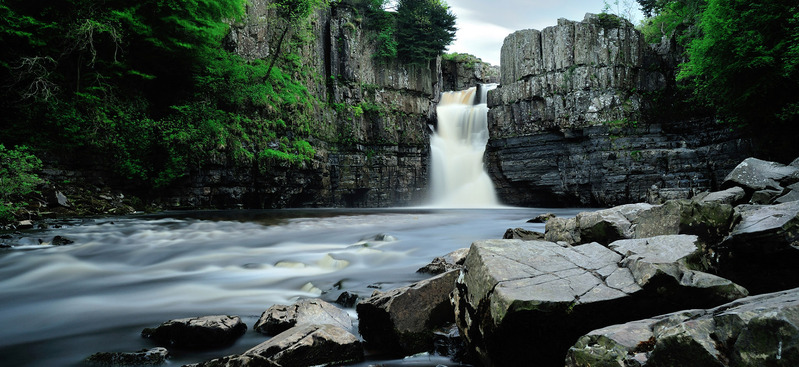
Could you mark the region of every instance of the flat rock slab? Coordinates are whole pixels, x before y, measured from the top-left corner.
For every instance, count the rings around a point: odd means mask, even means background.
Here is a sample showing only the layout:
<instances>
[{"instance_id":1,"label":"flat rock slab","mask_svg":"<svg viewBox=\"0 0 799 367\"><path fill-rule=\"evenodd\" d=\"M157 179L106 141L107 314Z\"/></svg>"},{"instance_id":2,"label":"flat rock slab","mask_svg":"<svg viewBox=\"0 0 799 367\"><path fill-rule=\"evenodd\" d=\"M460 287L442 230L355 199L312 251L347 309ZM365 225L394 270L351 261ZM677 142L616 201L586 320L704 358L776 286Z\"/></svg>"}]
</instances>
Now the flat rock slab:
<instances>
[{"instance_id":1,"label":"flat rock slab","mask_svg":"<svg viewBox=\"0 0 799 367\"><path fill-rule=\"evenodd\" d=\"M178 347L193 349L216 348L230 345L245 333L247 327L238 316L215 315L192 318L178 319L168 321L155 328L147 328L142 331L142 336L153 339L159 342Z\"/></svg>"},{"instance_id":2,"label":"flat rock slab","mask_svg":"<svg viewBox=\"0 0 799 367\"><path fill-rule=\"evenodd\" d=\"M359 330L369 347L399 355L409 355L432 350L434 334L437 328L453 322L453 308L450 302L450 294L454 289L456 280L460 274L459 270L452 270L429 279L383 293L379 293L368 299L359 302L356 307L359 318Z\"/></svg>"},{"instance_id":3,"label":"flat rock slab","mask_svg":"<svg viewBox=\"0 0 799 367\"><path fill-rule=\"evenodd\" d=\"M799 288L780 292L745 298L708 310L689 310L603 328L591 332L582 337L569 349L566 360L566 367L608 366L799 366Z\"/></svg>"},{"instance_id":4,"label":"flat rock slab","mask_svg":"<svg viewBox=\"0 0 799 367\"><path fill-rule=\"evenodd\" d=\"M293 367L338 365L360 361L364 359L362 344L355 336L348 331L338 326L328 324L320 325L303 324L294 327L245 352L245 356L258 356L283 367Z\"/></svg>"},{"instance_id":5,"label":"flat rock slab","mask_svg":"<svg viewBox=\"0 0 799 367\"><path fill-rule=\"evenodd\" d=\"M275 305L266 310L261 316L254 326L254 330L267 335L276 335L297 325L308 324L330 324L339 326L347 330L352 329L352 321L347 313L343 310L327 302L317 299L303 299L291 305Z\"/></svg>"},{"instance_id":6,"label":"flat rock slab","mask_svg":"<svg viewBox=\"0 0 799 367\"><path fill-rule=\"evenodd\" d=\"M754 158L748 158L736 166L725 178L722 187L727 188L734 186L739 186L751 193L756 191L769 189L782 191L783 187L799 181L799 168L792 166L786 166L779 163L766 161Z\"/></svg>"},{"instance_id":7,"label":"flat rock slab","mask_svg":"<svg viewBox=\"0 0 799 367\"><path fill-rule=\"evenodd\" d=\"M522 365L532 360L548 365L562 364L567 348L582 334L581 330L591 330L593 325L608 325L682 308L687 304L716 305L747 295L746 290L725 279L691 269L691 258L701 251L697 236L680 235L658 237L645 240L630 240L614 242L610 248L594 243L571 247L543 241L499 240L478 241L473 244L453 296L456 307L456 320L463 335L475 349L485 365Z\"/></svg>"}]
</instances>

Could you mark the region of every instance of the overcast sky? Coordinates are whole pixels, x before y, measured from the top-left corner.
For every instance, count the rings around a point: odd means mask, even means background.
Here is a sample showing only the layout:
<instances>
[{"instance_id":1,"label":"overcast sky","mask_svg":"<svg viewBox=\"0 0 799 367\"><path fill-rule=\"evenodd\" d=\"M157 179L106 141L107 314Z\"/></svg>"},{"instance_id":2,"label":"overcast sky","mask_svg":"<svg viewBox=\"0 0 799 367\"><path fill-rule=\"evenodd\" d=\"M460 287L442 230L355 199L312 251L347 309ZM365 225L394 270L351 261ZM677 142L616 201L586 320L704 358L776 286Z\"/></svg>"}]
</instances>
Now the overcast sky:
<instances>
[{"instance_id":1,"label":"overcast sky","mask_svg":"<svg viewBox=\"0 0 799 367\"><path fill-rule=\"evenodd\" d=\"M448 50L449 52L470 53L493 65L499 65L501 47L505 37L516 30L527 29L536 29L540 30L546 27L556 25L559 18L579 21L584 18L585 13L601 13L606 0L446 0L457 19L458 32L455 40ZM627 7L636 11L633 17L636 22L641 20L642 16L638 10L638 4L631 0L618 0L622 8L627 2ZM607 0L612 4L616 0Z\"/></svg>"}]
</instances>

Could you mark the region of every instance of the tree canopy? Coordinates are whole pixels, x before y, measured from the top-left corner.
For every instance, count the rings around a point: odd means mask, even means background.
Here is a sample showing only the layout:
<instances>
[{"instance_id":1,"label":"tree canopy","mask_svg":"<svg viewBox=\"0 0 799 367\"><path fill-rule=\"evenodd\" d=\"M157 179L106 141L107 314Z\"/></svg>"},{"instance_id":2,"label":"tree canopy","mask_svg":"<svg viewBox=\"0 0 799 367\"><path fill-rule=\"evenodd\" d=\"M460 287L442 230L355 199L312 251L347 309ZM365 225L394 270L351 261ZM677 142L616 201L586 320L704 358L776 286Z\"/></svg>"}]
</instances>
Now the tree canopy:
<instances>
[{"instance_id":1,"label":"tree canopy","mask_svg":"<svg viewBox=\"0 0 799 367\"><path fill-rule=\"evenodd\" d=\"M397 53L403 61L416 63L429 61L442 53L455 37L456 28L455 24L456 18L447 5L443 0L399 0L397 8L397 26L396 30L397 48Z\"/></svg>"}]
</instances>

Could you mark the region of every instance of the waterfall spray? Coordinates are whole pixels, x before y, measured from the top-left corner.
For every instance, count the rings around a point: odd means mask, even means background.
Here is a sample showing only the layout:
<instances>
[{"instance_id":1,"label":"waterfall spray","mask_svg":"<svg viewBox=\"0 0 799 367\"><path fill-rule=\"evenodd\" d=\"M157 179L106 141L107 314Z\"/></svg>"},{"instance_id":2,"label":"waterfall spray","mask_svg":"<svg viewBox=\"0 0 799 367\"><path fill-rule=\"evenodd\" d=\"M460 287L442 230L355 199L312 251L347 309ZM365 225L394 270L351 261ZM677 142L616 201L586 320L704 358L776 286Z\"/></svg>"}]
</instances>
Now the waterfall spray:
<instances>
[{"instance_id":1,"label":"waterfall spray","mask_svg":"<svg viewBox=\"0 0 799 367\"><path fill-rule=\"evenodd\" d=\"M437 127L431 137L431 201L433 206L459 208L468 207L477 208L498 206L493 184L484 167L483 157L488 139L486 94L488 90L493 89L496 85L482 85L462 91L442 93L441 101L437 107L438 122Z\"/></svg>"}]
</instances>

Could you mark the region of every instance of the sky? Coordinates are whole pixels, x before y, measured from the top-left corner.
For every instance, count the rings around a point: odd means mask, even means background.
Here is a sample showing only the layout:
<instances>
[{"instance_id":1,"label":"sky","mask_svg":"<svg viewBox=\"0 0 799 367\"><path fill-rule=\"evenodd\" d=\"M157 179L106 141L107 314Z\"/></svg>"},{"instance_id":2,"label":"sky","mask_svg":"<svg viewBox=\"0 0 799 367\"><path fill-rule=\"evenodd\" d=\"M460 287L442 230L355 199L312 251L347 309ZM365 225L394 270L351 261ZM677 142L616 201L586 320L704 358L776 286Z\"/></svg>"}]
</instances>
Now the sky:
<instances>
[{"instance_id":1,"label":"sky","mask_svg":"<svg viewBox=\"0 0 799 367\"><path fill-rule=\"evenodd\" d=\"M446 0L452 11L457 17L457 32L455 41L448 47L448 52L470 53L493 65L500 65L500 52L504 38L515 31L525 29L540 29L556 25L559 18L579 21L583 20L585 13L599 13L603 10L606 0ZM643 17L635 0L607 0L612 5L618 2L617 10L623 11L625 7L635 11L632 17L636 25Z\"/></svg>"}]
</instances>

